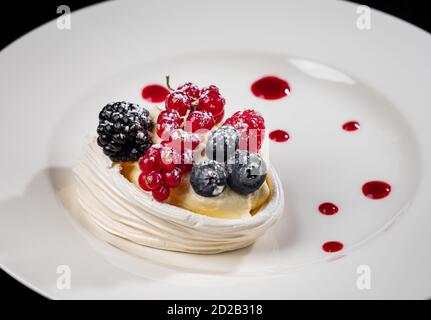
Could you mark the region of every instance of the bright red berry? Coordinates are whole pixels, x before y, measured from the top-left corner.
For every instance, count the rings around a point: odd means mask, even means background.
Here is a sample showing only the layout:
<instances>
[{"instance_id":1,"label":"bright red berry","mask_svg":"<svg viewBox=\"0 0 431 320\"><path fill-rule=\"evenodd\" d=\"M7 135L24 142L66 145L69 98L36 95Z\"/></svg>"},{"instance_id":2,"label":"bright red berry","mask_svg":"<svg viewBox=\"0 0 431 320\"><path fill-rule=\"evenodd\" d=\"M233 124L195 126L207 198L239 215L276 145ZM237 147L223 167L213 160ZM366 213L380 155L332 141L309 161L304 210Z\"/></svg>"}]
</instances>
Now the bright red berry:
<instances>
[{"instance_id":1,"label":"bright red berry","mask_svg":"<svg viewBox=\"0 0 431 320\"><path fill-rule=\"evenodd\" d=\"M148 173L152 171L156 171L159 167L158 157L152 154L147 154L139 160L139 166L140 170L144 173Z\"/></svg>"},{"instance_id":2,"label":"bright red berry","mask_svg":"<svg viewBox=\"0 0 431 320\"><path fill-rule=\"evenodd\" d=\"M162 174L163 179L164 181L169 187L174 188L178 186L181 183L182 173L180 168L177 167L171 170L164 170Z\"/></svg>"},{"instance_id":3,"label":"bright red berry","mask_svg":"<svg viewBox=\"0 0 431 320\"><path fill-rule=\"evenodd\" d=\"M187 132L182 129L175 129L170 135L168 140L162 142L163 145L171 147L176 153L182 154L186 150L193 150L200 144L200 140L198 135L193 133Z\"/></svg>"},{"instance_id":4,"label":"bright red berry","mask_svg":"<svg viewBox=\"0 0 431 320\"><path fill-rule=\"evenodd\" d=\"M158 172L156 171L152 171L148 173L146 173L144 179L144 183L148 189L152 190L156 189L160 187L163 181L162 179L162 175Z\"/></svg>"},{"instance_id":5,"label":"bright red berry","mask_svg":"<svg viewBox=\"0 0 431 320\"><path fill-rule=\"evenodd\" d=\"M165 101L165 106L167 110L176 110L179 114L181 116L185 116L188 110L191 109L192 101L192 100L185 92L181 91L174 91L168 95Z\"/></svg>"},{"instance_id":6,"label":"bright red berry","mask_svg":"<svg viewBox=\"0 0 431 320\"><path fill-rule=\"evenodd\" d=\"M161 123L157 123L157 134L160 138L164 139L168 137L169 137L170 133L176 129L180 127L179 126L177 122L169 119L165 120L164 119Z\"/></svg>"},{"instance_id":7,"label":"bright red berry","mask_svg":"<svg viewBox=\"0 0 431 320\"><path fill-rule=\"evenodd\" d=\"M177 122L180 127L182 123L182 119L180 115L177 110L172 110L174 109L170 110L164 110L160 112L157 119L157 123L161 123L166 121L168 120L172 121Z\"/></svg>"},{"instance_id":8,"label":"bright red berry","mask_svg":"<svg viewBox=\"0 0 431 320\"><path fill-rule=\"evenodd\" d=\"M163 184L158 188L152 191L152 195L154 199L160 202L162 202L168 198L170 193L169 187L167 185Z\"/></svg>"},{"instance_id":9,"label":"bright red berry","mask_svg":"<svg viewBox=\"0 0 431 320\"><path fill-rule=\"evenodd\" d=\"M225 113L224 110L219 114L214 116L214 120L216 124L220 123L223 119Z\"/></svg>"},{"instance_id":10,"label":"bright red berry","mask_svg":"<svg viewBox=\"0 0 431 320\"><path fill-rule=\"evenodd\" d=\"M195 132L202 129L211 130L214 126L215 124L213 115L211 113L202 111L193 111L189 113L185 126L185 129L188 131Z\"/></svg>"},{"instance_id":11,"label":"bright red berry","mask_svg":"<svg viewBox=\"0 0 431 320\"><path fill-rule=\"evenodd\" d=\"M213 115L219 115L224 109L225 103L225 99L221 95L218 88L212 85L202 90L197 105L197 110L210 112Z\"/></svg>"},{"instance_id":12,"label":"bright red berry","mask_svg":"<svg viewBox=\"0 0 431 320\"><path fill-rule=\"evenodd\" d=\"M195 99L199 98L200 92L200 90L198 86L190 82L187 82L177 88L178 91L182 91L186 93L187 95L193 99Z\"/></svg>"},{"instance_id":13,"label":"bright red berry","mask_svg":"<svg viewBox=\"0 0 431 320\"><path fill-rule=\"evenodd\" d=\"M171 148L166 146L165 146L161 148L160 154L160 158L159 163L162 168L166 170L171 170L175 168L176 164L180 163L181 161L181 156L177 153Z\"/></svg>"},{"instance_id":14,"label":"bright red berry","mask_svg":"<svg viewBox=\"0 0 431 320\"><path fill-rule=\"evenodd\" d=\"M244 111L239 111L235 113L229 118L225 121L224 125L229 125L234 127L240 134L240 149L245 150L249 150L253 152L257 152L261 147L263 141L264 135L265 126L264 119L257 111L253 110L246 110Z\"/></svg>"},{"instance_id":15,"label":"bright red berry","mask_svg":"<svg viewBox=\"0 0 431 320\"><path fill-rule=\"evenodd\" d=\"M193 152L190 150L186 150L181 156L181 160L180 164L177 164L177 167L180 168L181 171L183 175L191 171L193 166L194 159L193 158Z\"/></svg>"},{"instance_id":16,"label":"bright red berry","mask_svg":"<svg viewBox=\"0 0 431 320\"><path fill-rule=\"evenodd\" d=\"M145 173L141 173L139 176L138 181L139 186L145 191L151 191L146 184L145 177L146 179L146 175Z\"/></svg>"}]
</instances>

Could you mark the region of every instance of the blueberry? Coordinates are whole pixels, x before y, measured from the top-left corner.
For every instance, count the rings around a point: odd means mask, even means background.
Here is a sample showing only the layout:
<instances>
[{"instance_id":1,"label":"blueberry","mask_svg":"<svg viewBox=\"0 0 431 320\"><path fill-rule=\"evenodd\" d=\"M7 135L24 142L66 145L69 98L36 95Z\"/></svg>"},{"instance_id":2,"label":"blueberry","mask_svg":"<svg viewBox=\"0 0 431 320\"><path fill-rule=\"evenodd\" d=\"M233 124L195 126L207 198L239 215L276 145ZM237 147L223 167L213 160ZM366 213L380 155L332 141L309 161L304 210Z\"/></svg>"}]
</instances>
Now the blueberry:
<instances>
[{"instance_id":1,"label":"blueberry","mask_svg":"<svg viewBox=\"0 0 431 320\"><path fill-rule=\"evenodd\" d=\"M236 192L244 195L249 194L259 189L266 179L267 169L264 161L258 153L251 153L248 151L238 151L233 157L228 160L227 169L228 167L228 177L227 182L231 189Z\"/></svg>"},{"instance_id":2,"label":"blueberry","mask_svg":"<svg viewBox=\"0 0 431 320\"><path fill-rule=\"evenodd\" d=\"M202 162L193 166L190 178L190 182L193 189L196 193L202 196L206 197L210 197L217 196L223 192L225 188L226 184L227 177L225 167L216 161L211 160L209 161Z\"/></svg>"},{"instance_id":3,"label":"blueberry","mask_svg":"<svg viewBox=\"0 0 431 320\"><path fill-rule=\"evenodd\" d=\"M211 160L215 160L219 162L226 162L229 158L233 156L238 148L239 144L239 135L237 131L232 127L228 126L224 126L214 130L209 133L206 146L206 156Z\"/></svg>"}]
</instances>

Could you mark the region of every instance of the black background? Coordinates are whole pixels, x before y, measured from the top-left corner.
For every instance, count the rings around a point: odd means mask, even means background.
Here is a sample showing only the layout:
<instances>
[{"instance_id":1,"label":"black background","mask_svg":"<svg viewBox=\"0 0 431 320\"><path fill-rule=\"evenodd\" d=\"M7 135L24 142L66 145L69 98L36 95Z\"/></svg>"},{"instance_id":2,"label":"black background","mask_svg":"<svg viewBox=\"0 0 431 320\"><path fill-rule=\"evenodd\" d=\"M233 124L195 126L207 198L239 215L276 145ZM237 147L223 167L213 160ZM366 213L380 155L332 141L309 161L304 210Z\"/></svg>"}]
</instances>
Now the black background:
<instances>
[{"instance_id":1,"label":"black background","mask_svg":"<svg viewBox=\"0 0 431 320\"><path fill-rule=\"evenodd\" d=\"M43 0L38 1L2 1L0 4L0 50L15 40L33 29L50 20L54 19L58 16L56 10L59 5L66 4L71 8L72 12L77 9L102 1L86 0L88 1L76 0L59 1L53 0ZM414 24L423 29L431 33L431 25L430 20L431 11L427 10L427 3L430 1L416 0L360 0L356 3L361 3L388 13ZM22 285L0 269L0 289L2 292L3 299L12 300L26 298L44 299L44 298Z\"/></svg>"}]
</instances>

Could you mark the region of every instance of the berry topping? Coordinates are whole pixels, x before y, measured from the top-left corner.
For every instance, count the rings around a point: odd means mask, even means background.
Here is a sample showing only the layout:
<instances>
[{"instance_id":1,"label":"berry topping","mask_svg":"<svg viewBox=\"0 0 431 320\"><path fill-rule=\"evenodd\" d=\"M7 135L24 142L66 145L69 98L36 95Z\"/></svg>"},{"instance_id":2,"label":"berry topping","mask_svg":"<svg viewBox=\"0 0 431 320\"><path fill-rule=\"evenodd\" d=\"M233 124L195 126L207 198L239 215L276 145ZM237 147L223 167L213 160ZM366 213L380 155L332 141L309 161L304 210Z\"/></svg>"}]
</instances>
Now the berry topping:
<instances>
[{"instance_id":1,"label":"berry topping","mask_svg":"<svg viewBox=\"0 0 431 320\"><path fill-rule=\"evenodd\" d=\"M188 110L191 109L192 104L192 100L185 92L181 91L175 91L170 93L167 97L165 101L165 106L167 110L176 110L179 114L181 116L185 116Z\"/></svg>"},{"instance_id":2,"label":"berry topping","mask_svg":"<svg viewBox=\"0 0 431 320\"><path fill-rule=\"evenodd\" d=\"M160 138L165 139L169 137L171 133L179 127L177 123L177 122L170 120L166 120L160 123L157 123L157 134Z\"/></svg>"},{"instance_id":3,"label":"berry topping","mask_svg":"<svg viewBox=\"0 0 431 320\"><path fill-rule=\"evenodd\" d=\"M212 85L207 88L204 88L201 92L201 94L197 102L197 110L210 112L212 115L217 116L223 112L225 103L225 99L221 95L218 88Z\"/></svg>"},{"instance_id":4,"label":"berry topping","mask_svg":"<svg viewBox=\"0 0 431 320\"><path fill-rule=\"evenodd\" d=\"M225 121L224 125L228 125L232 126L239 132L240 136L240 141L239 148L242 150L248 150L253 152L257 152L261 147L264 137L265 124L262 116L257 111L253 110L246 110L242 111L239 111L235 113L229 118Z\"/></svg>"},{"instance_id":5,"label":"berry topping","mask_svg":"<svg viewBox=\"0 0 431 320\"><path fill-rule=\"evenodd\" d=\"M239 135L237 131L232 127L228 126L224 126L210 132L207 139L206 150L206 156L211 160L215 160L219 162L225 162L234 155L239 146Z\"/></svg>"},{"instance_id":6,"label":"berry topping","mask_svg":"<svg viewBox=\"0 0 431 320\"><path fill-rule=\"evenodd\" d=\"M158 158L160 157L154 154L151 154L147 152L147 154L139 160L139 166L140 170L144 173L148 173L152 171L155 171L159 169L159 165Z\"/></svg>"},{"instance_id":7,"label":"berry topping","mask_svg":"<svg viewBox=\"0 0 431 320\"><path fill-rule=\"evenodd\" d=\"M158 172L156 171L152 171L146 174L145 173L144 181L143 179L144 184L148 189L153 190L154 190L160 187L163 181L162 179L162 175Z\"/></svg>"},{"instance_id":8,"label":"berry topping","mask_svg":"<svg viewBox=\"0 0 431 320\"><path fill-rule=\"evenodd\" d=\"M214 126L215 122L213 117L211 113L202 111L191 111L188 116L186 122L185 129L188 131L195 132L202 129L211 130Z\"/></svg>"},{"instance_id":9,"label":"berry topping","mask_svg":"<svg viewBox=\"0 0 431 320\"><path fill-rule=\"evenodd\" d=\"M171 109L173 110L165 110L161 111L157 119L157 123L159 124L164 122L167 121L172 121L177 122L177 123L180 127L182 123L182 119L178 111Z\"/></svg>"},{"instance_id":10,"label":"berry topping","mask_svg":"<svg viewBox=\"0 0 431 320\"><path fill-rule=\"evenodd\" d=\"M177 163L178 165L181 161L181 158L179 154L175 152L172 148L165 146L163 146L160 150L160 154L159 163L162 169L169 170L171 170L175 168Z\"/></svg>"},{"instance_id":11,"label":"berry topping","mask_svg":"<svg viewBox=\"0 0 431 320\"><path fill-rule=\"evenodd\" d=\"M240 194L246 195L258 190L265 180L267 171L265 163L259 154L246 151L238 151L235 156L228 160L228 164L227 168L229 173L227 181L228 184L232 190Z\"/></svg>"},{"instance_id":12,"label":"berry topping","mask_svg":"<svg viewBox=\"0 0 431 320\"><path fill-rule=\"evenodd\" d=\"M206 197L210 197L217 196L221 194L225 188L227 179L226 172L224 166L215 161L209 160L211 161L203 162L193 166L190 178L190 182L193 189L196 193L202 196Z\"/></svg>"},{"instance_id":13,"label":"berry topping","mask_svg":"<svg viewBox=\"0 0 431 320\"><path fill-rule=\"evenodd\" d=\"M141 173L139 176L138 181L139 186L145 191L151 191L146 184L145 178L146 180L146 175L145 173Z\"/></svg>"},{"instance_id":14,"label":"berry topping","mask_svg":"<svg viewBox=\"0 0 431 320\"><path fill-rule=\"evenodd\" d=\"M116 162L137 161L147 150L150 147L152 138L151 131L153 124L152 120L147 110L135 104L124 102L117 102L106 105L99 114L99 124L97 130L98 135L97 142L99 146L103 148L104 154L108 156L112 161Z\"/></svg>"},{"instance_id":15,"label":"berry topping","mask_svg":"<svg viewBox=\"0 0 431 320\"><path fill-rule=\"evenodd\" d=\"M167 186L174 188L178 186L181 182L182 174L182 170L177 167L171 170L164 170L162 174L163 175L163 179Z\"/></svg>"},{"instance_id":16,"label":"berry topping","mask_svg":"<svg viewBox=\"0 0 431 320\"><path fill-rule=\"evenodd\" d=\"M152 191L152 195L154 199L160 202L162 202L168 198L170 193L169 187L164 184L162 184L159 188L155 189Z\"/></svg>"},{"instance_id":17,"label":"berry topping","mask_svg":"<svg viewBox=\"0 0 431 320\"><path fill-rule=\"evenodd\" d=\"M187 82L177 88L178 91L182 91L186 93L187 95L193 99L195 99L199 98L200 92L200 90L198 86L190 82Z\"/></svg>"},{"instance_id":18,"label":"berry topping","mask_svg":"<svg viewBox=\"0 0 431 320\"><path fill-rule=\"evenodd\" d=\"M184 153L187 150L193 150L200 144L200 140L198 135L193 133L187 132L182 129L175 129L170 135L168 140L161 142L166 146L170 147L176 152L180 154Z\"/></svg>"}]
</instances>

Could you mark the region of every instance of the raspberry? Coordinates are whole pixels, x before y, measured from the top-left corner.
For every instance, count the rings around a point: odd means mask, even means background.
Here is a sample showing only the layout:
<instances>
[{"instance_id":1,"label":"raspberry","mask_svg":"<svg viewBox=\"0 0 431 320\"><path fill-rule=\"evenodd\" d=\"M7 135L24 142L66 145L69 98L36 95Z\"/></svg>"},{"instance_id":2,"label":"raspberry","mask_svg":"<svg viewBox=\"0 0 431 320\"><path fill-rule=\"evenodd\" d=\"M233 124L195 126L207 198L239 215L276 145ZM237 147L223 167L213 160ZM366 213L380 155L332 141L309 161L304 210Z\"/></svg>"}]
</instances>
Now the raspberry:
<instances>
[{"instance_id":1,"label":"raspberry","mask_svg":"<svg viewBox=\"0 0 431 320\"><path fill-rule=\"evenodd\" d=\"M190 82L187 82L177 88L177 91L182 91L187 94L187 95L193 99L195 99L199 98L200 92L200 90L198 86Z\"/></svg>"},{"instance_id":2,"label":"raspberry","mask_svg":"<svg viewBox=\"0 0 431 320\"><path fill-rule=\"evenodd\" d=\"M182 119L178 111L171 109L173 110L164 110L161 112L160 113L157 119L157 123L162 123L168 120L171 121L177 122L177 123L180 127L182 123Z\"/></svg>"},{"instance_id":3,"label":"raspberry","mask_svg":"<svg viewBox=\"0 0 431 320\"><path fill-rule=\"evenodd\" d=\"M204 88L201 92L201 94L197 103L197 110L210 112L214 116L218 115L224 110L225 100L221 95L218 88L212 85L207 88Z\"/></svg>"},{"instance_id":4,"label":"raspberry","mask_svg":"<svg viewBox=\"0 0 431 320\"><path fill-rule=\"evenodd\" d=\"M152 195L154 199L160 202L162 202L168 198L170 193L169 187L167 185L163 184L160 187L152 191Z\"/></svg>"},{"instance_id":5,"label":"raspberry","mask_svg":"<svg viewBox=\"0 0 431 320\"><path fill-rule=\"evenodd\" d=\"M248 109L250 110L239 111L235 113L229 118L225 121L224 125L229 125L234 127L240 134L240 150L248 150L253 152L257 152L261 147L263 141L264 135L265 125L263 117L259 113L254 110Z\"/></svg>"},{"instance_id":6,"label":"raspberry","mask_svg":"<svg viewBox=\"0 0 431 320\"><path fill-rule=\"evenodd\" d=\"M163 181L160 173L156 171L152 171L148 173L146 173L144 179L144 184L148 189L153 190L154 190L160 187Z\"/></svg>"},{"instance_id":7,"label":"raspberry","mask_svg":"<svg viewBox=\"0 0 431 320\"><path fill-rule=\"evenodd\" d=\"M167 110L176 110L179 114L181 116L185 116L188 110L191 109L192 104L192 100L185 92L181 91L174 91L168 95L165 101L165 106Z\"/></svg>"},{"instance_id":8,"label":"raspberry","mask_svg":"<svg viewBox=\"0 0 431 320\"><path fill-rule=\"evenodd\" d=\"M191 111L187 118L186 124L186 128L185 128L188 132L191 128L191 132L195 132L202 129L210 130L214 127L215 121L214 123L214 118L212 114L208 112L198 111Z\"/></svg>"},{"instance_id":9,"label":"raspberry","mask_svg":"<svg viewBox=\"0 0 431 320\"><path fill-rule=\"evenodd\" d=\"M162 174L164 182L165 182L167 186L174 188L178 186L181 182L182 174L181 169L180 169L177 167L171 170L164 170Z\"/></svg>"}]
</instances>

